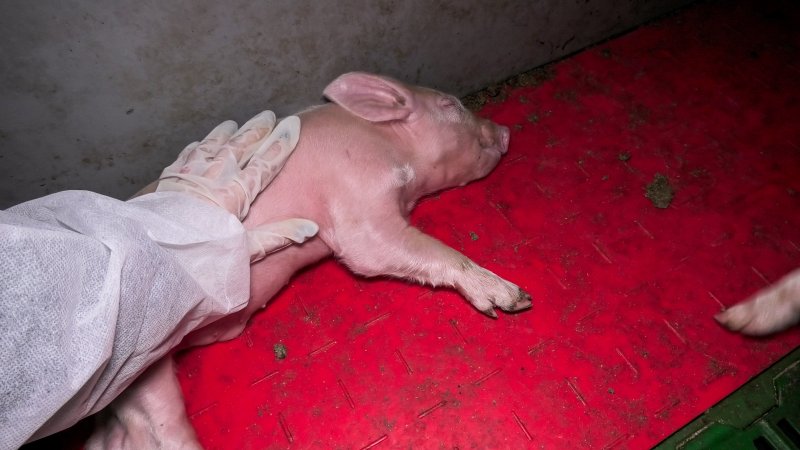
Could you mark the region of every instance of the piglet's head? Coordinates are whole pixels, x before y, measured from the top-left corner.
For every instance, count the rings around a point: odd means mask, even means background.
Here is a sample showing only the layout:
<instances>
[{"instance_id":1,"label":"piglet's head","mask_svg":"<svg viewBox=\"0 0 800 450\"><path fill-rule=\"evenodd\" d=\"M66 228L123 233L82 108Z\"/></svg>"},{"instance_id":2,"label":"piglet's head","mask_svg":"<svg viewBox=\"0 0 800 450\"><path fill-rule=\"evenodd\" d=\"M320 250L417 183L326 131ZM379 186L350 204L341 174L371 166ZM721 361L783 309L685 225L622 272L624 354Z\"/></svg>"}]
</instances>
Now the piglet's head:
<instances>
[{"instance_id":1,"label":"piglet's head","mask_svg":"<svg viewBox=\"0 0 800 450\"><path fill-rule=\"evenodd\" d=\"M404 158L415 170L421 194L462 185L485 176L496 166L502 155L508 151L509 129L473 115L453 96L428 88L409 86L390 78L364 73L353 72L342 75L326 87L324 95L354 115L375 125L397 140Z\"/></svg>"}]
</instances>

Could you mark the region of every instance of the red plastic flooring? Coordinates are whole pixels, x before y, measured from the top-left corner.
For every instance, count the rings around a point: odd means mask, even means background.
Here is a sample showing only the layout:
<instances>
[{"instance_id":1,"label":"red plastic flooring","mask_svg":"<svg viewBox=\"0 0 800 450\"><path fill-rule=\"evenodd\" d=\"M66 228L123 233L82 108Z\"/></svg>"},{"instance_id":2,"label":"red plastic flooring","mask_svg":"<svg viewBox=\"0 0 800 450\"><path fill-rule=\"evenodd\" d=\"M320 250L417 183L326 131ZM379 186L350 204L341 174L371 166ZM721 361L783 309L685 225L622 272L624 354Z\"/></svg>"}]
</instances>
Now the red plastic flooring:
<instances>
[{"instance_id":1,"label":"red plastic flooring","mask_svg":"<svg viewBox=\"0 0 800 450\"><path fill-rule=\"evenodd\" d=\"M208 449L523 448L650 448L799 344L798 328L769 339L744 338L719 328L711 316L800 265L800 26L800 9L791 2L722 1L700 4L552 65L552 77L536 86L507 89L505 101L487 105L480 114L513 128L509 154L487 179L424 201L413 214L413 223L528 291L535 297L532 310L491 321L454 293L390 280L365 280L331 260L304 272L259 314L238 340L186 352L179 359L179 374L187 399L187 409L203 443ZM665 175L676 191L669 208L659 209L643 194L657 173ZM273 345L284 344L289 356L277 361Z\"/></svg>"}]
</instances>

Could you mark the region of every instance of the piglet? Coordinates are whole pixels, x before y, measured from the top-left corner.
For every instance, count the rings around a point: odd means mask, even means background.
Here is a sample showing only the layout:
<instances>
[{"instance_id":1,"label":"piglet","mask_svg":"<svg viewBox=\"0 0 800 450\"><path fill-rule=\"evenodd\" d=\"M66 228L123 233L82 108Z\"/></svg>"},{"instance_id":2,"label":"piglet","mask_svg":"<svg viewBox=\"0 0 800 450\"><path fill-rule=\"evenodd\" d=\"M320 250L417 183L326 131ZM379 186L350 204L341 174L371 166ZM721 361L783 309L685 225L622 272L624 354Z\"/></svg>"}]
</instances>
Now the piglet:
<instances>
[{"instance_id":1,"label":"piglet","mask_svg":"<svg viewBox=\"0 0 800 450\"><path fill-rule=\"evenodd\" d=\"M478 311L496 318L495 307L511 312L531 307L530 296L514 284L485 269L462 254L410 225L407 216L421 197L448 188L460 186L488 175L508 149L509 129L473 115L454 97L431 89L410 86L389 78L365 73L348 73L337 78L323 92L333 102L300 112L301 134L295 151L269 187L254 201L244 226L251 228L296 217L311 219L319 225L318 237L274 254L251 267L251 297L246 308L185 337L184 346L202 345L239 336L252 314L265 306L296 271L332 254L356 273L365 276L393 276L431 285L455 287ZM166 358L154 366L111 405L111 418L93 435L89 448L100 447L112 442L121 446L158 445L168 448L199 448L183 408L174 401L181 398L171 358Z\"/></svg>"},{"instance_id":2,"label":"piglet","mask_svg":"<svg viewBox=\"0 0 800 450\"><path fill-rule=\"evenodd\" d=\"M796 269L776 283L761 290L745 301L726 310L716 315L715 319L728 329L750 335L768 335L788 328L800 321L800 269Z\"/></svg>"},{"instance_id":3,"label":"piglet","mask_svg":"<svg viewBox=\"0 0 800 450\"><path fill-rule=\"evenodd\" d=\"M356 273L365 276L393 276L431 285L455 287L477 310L496 318L495 307L511 312L531 307L530 296L514 284L481 267L464 255L409 225L408 217L416 202L423 196L484 177L495 167L507 149L510 134L508 128L474 116L454 97L431 89L409 86L389 78L363 73L349 73L339 77L324 90L324 95L333 102L299 113L302 125L300 139L292 156L270 186L255 201L244 224L249 228L294 217L303 217L315 221L320 227L319 236L301 246L294 246L273 255L251 268L251 298L247 308L200 331L193 345L233 338L241 332L250 316L278 292L297 270L332 254Z\"/></svg>"}]
</instances>

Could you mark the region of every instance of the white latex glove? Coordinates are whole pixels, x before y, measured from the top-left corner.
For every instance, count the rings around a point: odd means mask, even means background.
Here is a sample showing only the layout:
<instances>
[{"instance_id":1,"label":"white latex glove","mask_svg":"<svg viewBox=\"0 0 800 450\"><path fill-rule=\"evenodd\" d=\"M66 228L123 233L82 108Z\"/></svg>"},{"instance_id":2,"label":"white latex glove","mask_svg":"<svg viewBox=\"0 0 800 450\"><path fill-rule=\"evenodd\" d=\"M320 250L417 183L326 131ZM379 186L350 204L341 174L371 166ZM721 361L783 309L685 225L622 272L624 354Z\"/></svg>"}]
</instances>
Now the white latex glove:
<instances>
[{"instance_id":1,"label":"white latex glove","mask_svg":"<svg viewBox=\"0 0 800 450\"><path fill-rule=\"evenodd\" d=\"M299 138L300 120L295 116L286 117L276 126L276 117L272 111L264 111L251 119L240 128L232 121L224 122L211 131L203 141L190 144L181 152L176 161L162 171L156 191L180 191L215 204L237 216L241 220L245 218L254 199L272 180L281 169L295 147ZM251 263L261 259L267 254L281 249L293 243L301 243L316 234L318 230L317 224L307 219L290 219L280 222L263 225L247 232Z\"/></svg>"}]
</instances>

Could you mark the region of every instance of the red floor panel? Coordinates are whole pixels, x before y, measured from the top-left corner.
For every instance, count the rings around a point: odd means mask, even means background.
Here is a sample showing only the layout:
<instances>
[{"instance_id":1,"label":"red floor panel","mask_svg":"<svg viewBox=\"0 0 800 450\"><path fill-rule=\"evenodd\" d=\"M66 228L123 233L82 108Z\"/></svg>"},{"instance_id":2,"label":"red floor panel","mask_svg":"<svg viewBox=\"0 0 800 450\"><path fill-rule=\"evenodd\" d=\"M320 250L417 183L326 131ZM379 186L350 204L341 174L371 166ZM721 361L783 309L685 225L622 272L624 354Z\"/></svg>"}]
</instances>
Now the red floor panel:
<instances>
[{"instance_id":1,"label":"red floor panel","mask_svg":"<svg viewBox=\"0 0 800 450\"><path fill-rule=\"evenodd\" d=\"M424 201L412 216L414 224L532 293L534 309L490 321L454 293L387 280L361 280L331 260L301 273L235 341L189 351L179 358L180 377L191 419L207 449L290 448L351 449L374 448L649 448L800 344L798 328L769 339L748 339L721 330L711 318L722 306L731 305L800 264L800 32L800 9L791 2L723 1L704 3L553 65L553 77L539 86L508 89L505 102L485 106L481 114L513 128L510 152L487 179ZM643 194L657 172L667 176L677 192L669 208L657 209ZM288 358L277 361L272 348L277 342L286 345Z\"/></svg>"}]
</instances>

